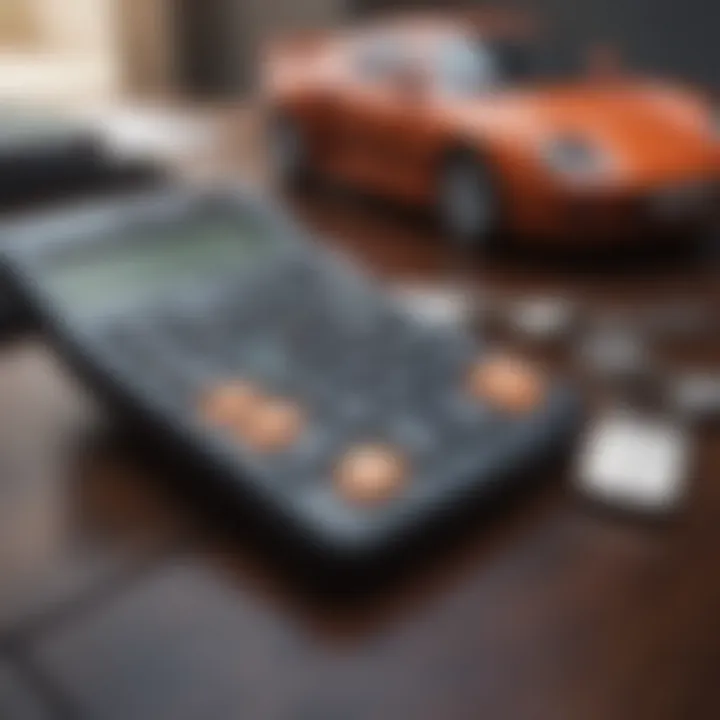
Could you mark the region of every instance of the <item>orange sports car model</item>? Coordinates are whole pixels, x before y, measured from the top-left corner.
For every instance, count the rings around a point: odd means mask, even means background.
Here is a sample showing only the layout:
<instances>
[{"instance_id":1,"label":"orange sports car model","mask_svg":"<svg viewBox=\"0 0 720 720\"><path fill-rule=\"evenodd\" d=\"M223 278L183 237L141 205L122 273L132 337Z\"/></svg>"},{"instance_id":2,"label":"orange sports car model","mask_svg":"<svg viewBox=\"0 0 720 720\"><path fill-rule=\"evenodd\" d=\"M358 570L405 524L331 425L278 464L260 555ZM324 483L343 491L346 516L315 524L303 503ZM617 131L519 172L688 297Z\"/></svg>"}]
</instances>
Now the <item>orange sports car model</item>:
<instances>
[{"instance_id":1,"label":"orange sports car model","mask_svg":"<svg viewBox=\"0 0 720 720\"><path fill-rule=\"evenodd\" d=\"M270 153L275 172L285 181L296 181L312 170L371 192L435 209L448 232L481 245L502 234L541 239L563 238L578 243L605 244L641 236L688 235L690 230L708 229L715 219L720 175L720 115L709 96L677 85L623 74L611 52L599 50L589 56L586 70L581 73L551 72L534 31L528 24L454 16L414 17L377 22L352 30L288 38L268 48L263 85L270 114Z\"/></svg>"}]
</instances>

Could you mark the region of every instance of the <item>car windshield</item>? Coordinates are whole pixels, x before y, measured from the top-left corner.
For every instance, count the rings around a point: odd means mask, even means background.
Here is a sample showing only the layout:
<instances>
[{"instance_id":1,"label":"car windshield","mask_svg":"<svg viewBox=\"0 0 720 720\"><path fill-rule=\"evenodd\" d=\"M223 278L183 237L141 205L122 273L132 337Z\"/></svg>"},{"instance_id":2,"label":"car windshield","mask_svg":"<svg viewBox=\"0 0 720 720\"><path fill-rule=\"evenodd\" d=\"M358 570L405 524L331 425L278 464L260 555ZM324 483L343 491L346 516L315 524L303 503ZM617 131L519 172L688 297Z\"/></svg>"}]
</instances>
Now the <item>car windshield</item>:
<instances>
[{"instance_id":1,"label":"car windshield","mask_svg":"<svg viewBox=\"0 0 720 720\"><path fill-rule=\"evenodd\" d=\"M438 79L442 92L458 96L472 95L494 89L532 84L573 72L567 60L563 61L558 53L551 53L539 43L504 40L454 40L441 48L438 58Z\"/></svg>"}]
</instances>

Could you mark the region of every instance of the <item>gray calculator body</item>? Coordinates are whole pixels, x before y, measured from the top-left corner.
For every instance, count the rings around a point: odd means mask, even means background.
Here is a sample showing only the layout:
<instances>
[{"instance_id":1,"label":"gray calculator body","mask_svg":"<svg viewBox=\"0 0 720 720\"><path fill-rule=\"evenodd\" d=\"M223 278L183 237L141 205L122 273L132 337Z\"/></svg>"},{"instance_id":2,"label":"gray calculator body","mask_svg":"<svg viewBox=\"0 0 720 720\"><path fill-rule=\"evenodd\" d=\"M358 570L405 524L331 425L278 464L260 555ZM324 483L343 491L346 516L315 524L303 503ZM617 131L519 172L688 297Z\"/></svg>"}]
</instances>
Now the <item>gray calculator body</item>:
<instances>
[{"instance_id":1,"label":"gray calculator body","mask_svg":"<svg viewBox=\"0 0 720 720\"><path fill-rule=\"evenodd\" d=\"M505 414L466 395L466 369L486 351L481 341L459 329L430 328L410 316L372 279L297 227L274 206L242 189L191 190L174 188L6 225L0 229L2 268L19 301L35 315L61 355L103 396L128 408L195 465L198 487L217 487L270 518L286 541L346 566L382 556L417 539L442 522L534 477L536 465L569 439L576 429L580 410L574 393L561 381L551 385L542 403L527 414ZM226 429L215 427L199 410L202 393L218 381L234 378L250 380L278 397L290 398L304 408L304 428L295 441L276 452L258 452ZM394 447L406 461L407 478L398 492L378 503L353 502L337 489L336 468L347 450L365 442Z\"/></svg>"}]
</instances>

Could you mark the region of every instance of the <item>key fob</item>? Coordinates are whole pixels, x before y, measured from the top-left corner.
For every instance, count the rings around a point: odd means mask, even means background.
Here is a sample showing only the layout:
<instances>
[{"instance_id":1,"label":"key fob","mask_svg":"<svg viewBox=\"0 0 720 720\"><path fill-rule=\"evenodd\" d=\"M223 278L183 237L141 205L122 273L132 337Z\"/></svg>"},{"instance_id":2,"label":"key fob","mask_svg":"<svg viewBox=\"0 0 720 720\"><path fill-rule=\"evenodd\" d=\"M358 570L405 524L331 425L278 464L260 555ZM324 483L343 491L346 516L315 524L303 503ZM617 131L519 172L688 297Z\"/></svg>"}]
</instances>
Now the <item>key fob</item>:
<instances>
[{"instance_id":1,"label":"key fob","mask_svg":"<svg viewBox=\"0 0 720 720\"><path fill-rule=\"evenodd\" d=\"M692 455L690 438L683 424L663 416L641 414L634 411L616 409L606 412L592 422L582 442L577 466L576 479L577 487L585 496L625 511L658 514L668 513L678 508L686 496Z\"/></svg>"}]
</instances>

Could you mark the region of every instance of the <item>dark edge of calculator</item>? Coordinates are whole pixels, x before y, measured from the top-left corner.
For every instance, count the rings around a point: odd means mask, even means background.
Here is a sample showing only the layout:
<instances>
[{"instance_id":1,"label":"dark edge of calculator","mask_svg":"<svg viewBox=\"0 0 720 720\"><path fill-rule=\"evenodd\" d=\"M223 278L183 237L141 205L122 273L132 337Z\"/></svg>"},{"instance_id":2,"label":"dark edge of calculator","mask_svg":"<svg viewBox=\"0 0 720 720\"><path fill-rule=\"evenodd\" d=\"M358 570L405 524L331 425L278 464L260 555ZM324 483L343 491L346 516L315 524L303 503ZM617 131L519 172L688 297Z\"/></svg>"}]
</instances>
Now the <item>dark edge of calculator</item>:
<instances>
[{"instance_id":1,"label":"dark edge of calculator","mask_svg":"<svg viewBox=\"0 0 720 720\"><path fill-rule=\"evenodd\" d=\"M58 151L52 154L52 148L38 153L22 149L0 154L0 212L4 222L12 222L24 214L56 212L64 205L71 203L96 201L161 186L170 182L169 173L158 163L149 159L118 159L108 152L104 138L100 134L88 129L79 129L61 141ZM12 338L29 329L31 323L13 294L0 279L0 339Z\"/></svg>"},{"instance_id":2,"label":"dark edge of calculator","mask_svg":"<svg viewBox=\"0 0 720 720\"><path fill-rule=\"evenodd\" d=\"M11 146L0 151L0 207L4 212L26 209L37 203L53 202L80 195L92 195L115 189L129 191L134 185L154 182L165 177L165 172L160 165L148 159L133 159L116 156L109 150L107 142L102 133L91 128L79 126L59 137L47 139L40 135L34 144Z\"/></svg>"},{"instance_id":3,"label":"dark edge of calculator","mask_svg":"<svg viewBox=\"0 0 720 720\"><path fill-rule=\"evenodd\" d=\"M0 270L17 300L23 304L72 371L88 383L103 401L118 410L148 437L158 441L191 468L195 481L199 472L212 479L212 487L203 486L201 494L211 489L211 499L221 500L220 506L226 508L227 501L245 510L243 515L258 521L260 532L271 541L273 550L279 550L301 564L300 574L334 587L381 575L400 561L410 558L409 552L417 546L433 547L433 537L447 530L452 534L455 521L469 522L471 517L480 517L482 507L492 506L491 500L512 494L515 489L533 484L526 476L532 469L548 462L567 446L579 428L583 409L576 395L565 383L554 393L550 410L534 420L522 448L523 460L510 469L507 458L518 453L509 451L487 464L483 474L492 477L492 481L480 486L469 476L454 480L452 492L445 495L443 503L434 505L433 512L410 518L389 534L377 534L370 542L343 544L336 535L311 532L292 512L257 491L258 483L230 484L224 479L223 467L219 457L194 439L182 423L170 419L167 413L153 414L153 409L142 402L138 394L125 392L122 386L97 370L93 361L77 338L52 311L47 301L23 265L23 250L13 255L3 252L0 240ZM174 202L177 198L193 200L209 193L172 187L151 193L153 202ZM117 199L100 205L114 213L122 212L125 200ZM239 186L237 198L248 204L247 192ZM274 542L280 534L292 542L279 546ZM261 202L273 213L273 203L253 197L253 202ZM48 214L48 218L69 218L69 212ZM9 229L0 222L0 238ZM264 517L252 513L256 509L268 514ZM191 482L193 492L198 492L199 484ZM89 212L96 212L98 206L91 206Z\"/></svg>"}]
</instances>

